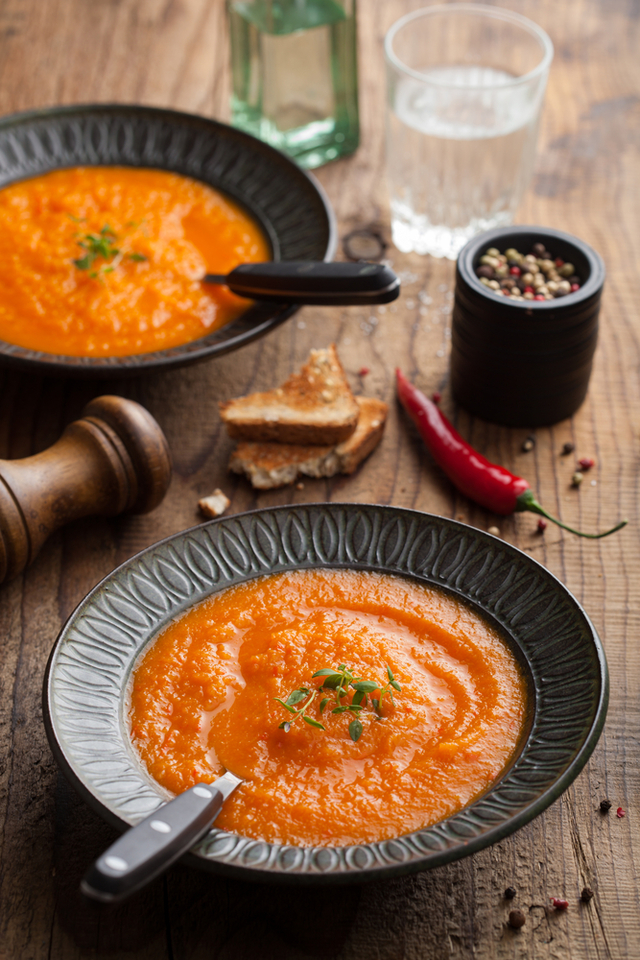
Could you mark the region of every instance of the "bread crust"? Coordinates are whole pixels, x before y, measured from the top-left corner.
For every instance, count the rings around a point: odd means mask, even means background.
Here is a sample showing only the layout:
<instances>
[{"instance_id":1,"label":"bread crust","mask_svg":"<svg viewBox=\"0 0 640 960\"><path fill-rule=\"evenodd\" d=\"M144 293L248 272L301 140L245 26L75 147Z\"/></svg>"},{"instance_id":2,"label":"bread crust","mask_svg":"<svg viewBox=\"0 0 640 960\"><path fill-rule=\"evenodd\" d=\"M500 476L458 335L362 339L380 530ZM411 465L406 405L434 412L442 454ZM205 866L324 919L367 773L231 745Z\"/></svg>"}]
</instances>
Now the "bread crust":
<instances>
[{"instance_id":1,"label":"bread crust","mask_svg":"<svg viewBox=\"0 0 640 960\"><path fill-rule=\"evenodd\" d=\"M301 476L320 478L333 476L339 473L351 474L379 442L383 434L388 408L386 403L375 398L357 397L356 401L360 414L356 430L347 440L339 444L320 446L308 444L302 445L285 444L269 442L241 442L232 454L229 467L232 472L246 475L256 489L272 489L293 483Z\"/></svg>"},{"instance_id":2,"label":"bread crust","mask_svg":"<svg viewBox=\"0 0 640 960\"><path fill-rule=\"evenodd\" d=\"M220 414L231 439L259 442L274 442L301 445L334 445L346 440L356 429L359 411L336 351L334 343L326 349L312 350L307 361L299 372L293 373L282 386L270 391L255 393L220 404Z\"/></svg>"}]
</instances>

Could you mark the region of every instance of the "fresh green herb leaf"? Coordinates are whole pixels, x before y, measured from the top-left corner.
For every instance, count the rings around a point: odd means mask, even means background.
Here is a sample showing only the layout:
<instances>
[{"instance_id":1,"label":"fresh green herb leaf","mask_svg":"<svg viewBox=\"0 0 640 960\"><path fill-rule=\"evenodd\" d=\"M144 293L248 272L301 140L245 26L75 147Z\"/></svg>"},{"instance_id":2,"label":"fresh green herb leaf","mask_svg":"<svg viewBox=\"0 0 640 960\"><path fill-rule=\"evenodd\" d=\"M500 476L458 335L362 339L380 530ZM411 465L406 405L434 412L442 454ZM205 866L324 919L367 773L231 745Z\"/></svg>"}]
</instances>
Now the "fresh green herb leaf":
<instances>
[{"instance_id":1,"label":"fresh green herb leaf","mask_svg":"<svg viewBox=\"0 0 640 960\"><path fill-rule=\"evenodd\" d=\"M361 722L358 718L356 718L350 722L349 727L349 732L351 739L355 742L357 742L361 735L363 731L363 726Z\"/></svg>"},{"instance_id":2,"label":"fresh green herb leaf","mask_svg":"<svg viewBox=\"0 0 640 960\"><path fill-rule=\"evenodd\" d=\"M310 692L308 688L302 687L292 692L287 699L286 705L290 706L294 706L299 703L303 700L308 696Z\"/></svg>"},{"instance_id":3,"label":"fresh green herb leaf","mask_svg":"<svg viewBox=\"0 0 640 960\"><path fill-rule=\"evenodd\" d=\"M371 693L381 688L381 685L374 681L358 681L360 682L350 684L359 692L365 693Z\"/></svg>"},{"instance_id":4,"label":"fresh green herb leaf","mask_svg":"<svg viewBox=\"0 0 640 960\"><path fill-rule=\"evenodd\" d=\"M297 712L294 708L284 701L279 698L273 698L278 702L286 709L291 713L295 713Z\"/></svg>"},{"instance_id":5,"label":"fresh green herb leaf","mask_svg":"<svg viewBox=\"0 0 640 960\"><path fill-rule=\"evenodd\" d=\"M302 718L304 722L313 727L318 728L325 731L325 727L319 722L308 716L303 713Z\"/></svg>"},{"instance_id":6,"label":"fresh green herb leaf","mask_svg":"<svg viewBox=\"0 0 640 960\"><path fill-rule=\"evenodd\" d=\"M329 698L325 698L320 702L319 708L319 712L321 715L329 702Z\"/></svg>"},{"instance_id":7,"label":"fresh green herb leaf","mask_svg":"<svg viewBox=\"0 0 640 960\"><path fill-rule=\"evenodd\" d=\"M139 253L134 252L127 255L129 260L136 262L140 262L147 261L148 258L144 255Z\"/></svg>"},{"instance_id":8,"label":"fresh green herb leaf","mask_svg":"<svg viewBox=\"0 0 640 960\"><path fill-rule=\"evenodd\" d=\"M393 680L389 683L396 691L401 692L401 687L400 685L397 681Z\"/></svg>"}]
</instances>

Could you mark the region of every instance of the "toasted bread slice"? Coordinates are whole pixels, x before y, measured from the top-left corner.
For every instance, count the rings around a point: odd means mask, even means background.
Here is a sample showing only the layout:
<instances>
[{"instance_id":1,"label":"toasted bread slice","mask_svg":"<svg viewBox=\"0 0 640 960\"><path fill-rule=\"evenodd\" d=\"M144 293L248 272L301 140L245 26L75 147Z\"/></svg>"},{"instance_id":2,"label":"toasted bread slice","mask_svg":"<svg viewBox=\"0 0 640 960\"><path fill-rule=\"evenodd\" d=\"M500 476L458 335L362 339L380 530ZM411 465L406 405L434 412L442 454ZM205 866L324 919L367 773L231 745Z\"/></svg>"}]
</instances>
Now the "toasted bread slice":
<instances>
[{"instance_id":1,"label":"toasted bread slice","mask_svg":"<svg viewBox=\"0 0 640 960\"><path fill-rule=\"evenodd\" d=\"M273 443L241 442L231 456L229 467L234 473L245 473L256 489L271 489L292 483L301 475L318 478L334 476L338 473L351 474L368 454L373 450L382 437L388 408L386 403L374 398L356 397L360 414L355 432L345 441L337 445L329 446L296 445Z\"/></svg>"},{"instance_id":2,"label":"toasted bread slice","mask_svg":"<svg viewBox=\"0 0 640 960\"><path fill-rule=\"evenodd\" d=\"M313 445L333 445L344 441L354 432L359 414L359 409L348 384L333 343L328 349L312 350L306 364L280 387L271 391L252 394L220 404L221 417L231 438L256 442L273 441L281 443Z\"/></svg>"}]
</instances>

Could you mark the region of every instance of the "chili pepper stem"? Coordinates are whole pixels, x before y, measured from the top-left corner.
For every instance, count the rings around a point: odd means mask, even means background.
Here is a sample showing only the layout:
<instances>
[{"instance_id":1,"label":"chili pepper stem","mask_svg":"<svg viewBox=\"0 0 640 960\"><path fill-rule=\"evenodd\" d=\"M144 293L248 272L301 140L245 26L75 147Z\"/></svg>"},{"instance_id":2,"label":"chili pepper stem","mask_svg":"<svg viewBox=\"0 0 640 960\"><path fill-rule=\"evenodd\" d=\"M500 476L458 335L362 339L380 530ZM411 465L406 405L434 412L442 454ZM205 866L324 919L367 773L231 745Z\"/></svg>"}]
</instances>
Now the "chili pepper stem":
<instances>
[{"instance_id":1,"label":"chili pepper stem","mask_svg":"<svg viewBox=\"0 0 640 960\"><path fill-rule=\"evenodd\" d=\"M536 500L531 490L529 489L520 494L516 501L516 511L529 511L543 516L560 527L572 533L585 538L596 539L602 538L615 532L625 526L629 522L625 519L612 528L602 533L592 534L579 531L565 524L545 510Z\"/></svg>"}]
</instances>

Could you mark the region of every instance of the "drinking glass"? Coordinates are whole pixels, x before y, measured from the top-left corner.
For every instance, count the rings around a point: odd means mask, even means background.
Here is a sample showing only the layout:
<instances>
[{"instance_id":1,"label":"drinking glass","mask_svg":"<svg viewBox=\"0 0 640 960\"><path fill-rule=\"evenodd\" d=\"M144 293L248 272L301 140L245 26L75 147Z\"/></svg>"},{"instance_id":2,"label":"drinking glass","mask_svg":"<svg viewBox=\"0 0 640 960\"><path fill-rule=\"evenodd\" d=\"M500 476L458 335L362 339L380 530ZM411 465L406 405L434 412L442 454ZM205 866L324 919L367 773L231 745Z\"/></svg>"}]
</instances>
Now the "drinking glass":
<instances>
[{"instance_id":1,"label":"drinking glass","mask_svg":"<svg viewBox=\"0 0 640 960\"><path fill-rule=\"evenodd\" d=\"M393 243L401 250L453 259L472 236L491 228L512 224L515 211L532 174L540 112L553 52L551 40L540 27L520 15L494 7L463 3L433 6L408 14L393 25L385 37L388 91L387 108L387 164L390 189Z\"/></svg>"}]
</instances>

